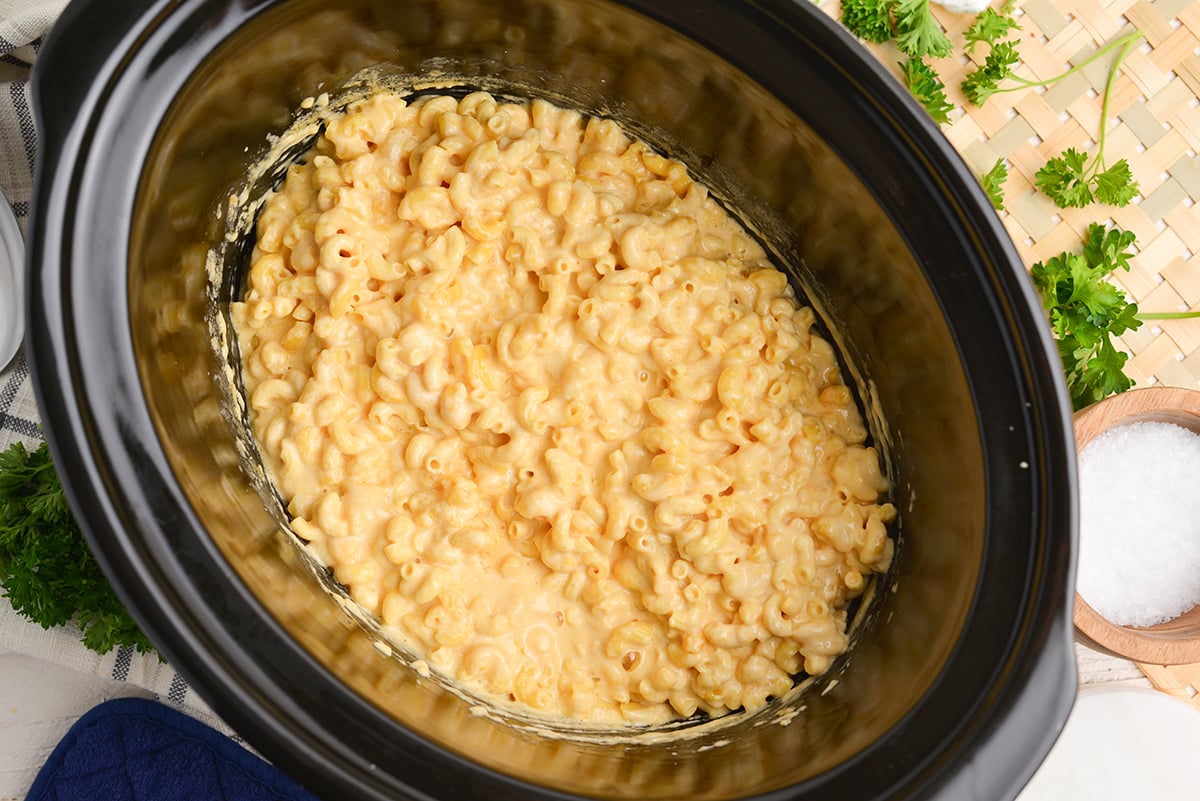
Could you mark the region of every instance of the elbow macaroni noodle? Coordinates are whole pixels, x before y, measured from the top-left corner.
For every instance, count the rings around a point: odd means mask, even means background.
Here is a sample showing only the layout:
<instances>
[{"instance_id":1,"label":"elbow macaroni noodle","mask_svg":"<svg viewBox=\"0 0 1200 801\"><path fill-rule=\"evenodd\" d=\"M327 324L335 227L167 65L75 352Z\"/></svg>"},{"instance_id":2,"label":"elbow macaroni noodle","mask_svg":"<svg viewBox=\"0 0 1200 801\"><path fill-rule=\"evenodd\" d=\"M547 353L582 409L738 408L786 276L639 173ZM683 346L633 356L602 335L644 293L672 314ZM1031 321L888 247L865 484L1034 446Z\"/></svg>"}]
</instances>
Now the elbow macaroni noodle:
<instances>
[{"instance_id":1,"label":"elbow macaroni noodle","mask_svg":"<svg viewBox=\"0 0 1200 801\"><path fill-rule=\"evenodd\" d=\"M371 96L332 120L312 152L292 168L261 214L245 299L233 308L253 429L298 533L356 601L428 663L475 692L578 720L637 724L762 705L792 687L794 674L821 674L847 646L846 605L893 557L886 481L829 344L811 332L814 321L757 243L675 162L630 139L616 124L536 101L520 105L475 92L462 98Z\"/></svg>"}]
</instances>

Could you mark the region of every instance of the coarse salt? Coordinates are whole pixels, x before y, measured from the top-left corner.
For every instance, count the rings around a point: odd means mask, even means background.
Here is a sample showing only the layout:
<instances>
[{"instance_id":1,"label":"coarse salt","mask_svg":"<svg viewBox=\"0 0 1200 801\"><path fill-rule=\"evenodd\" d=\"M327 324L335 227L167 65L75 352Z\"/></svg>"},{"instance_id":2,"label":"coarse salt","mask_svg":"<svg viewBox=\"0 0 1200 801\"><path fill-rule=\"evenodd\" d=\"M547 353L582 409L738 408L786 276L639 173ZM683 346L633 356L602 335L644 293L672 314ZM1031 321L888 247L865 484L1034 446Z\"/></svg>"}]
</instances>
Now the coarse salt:
<instances>
[{"instance_id":1,"label":"coarse salt","mask_svg":"<svg viewBox=\"0 0 1200 801\"><path fill-rule=\"evenodd\" d=\"M1200 436L1172 423L1142 422L1115 427L1097 436L1080 452L1079 469L1081 524L1077 590L1094 610L1115 624L1142 627L1172 619L1200 603Z\"/></svg>"}]
</instances>

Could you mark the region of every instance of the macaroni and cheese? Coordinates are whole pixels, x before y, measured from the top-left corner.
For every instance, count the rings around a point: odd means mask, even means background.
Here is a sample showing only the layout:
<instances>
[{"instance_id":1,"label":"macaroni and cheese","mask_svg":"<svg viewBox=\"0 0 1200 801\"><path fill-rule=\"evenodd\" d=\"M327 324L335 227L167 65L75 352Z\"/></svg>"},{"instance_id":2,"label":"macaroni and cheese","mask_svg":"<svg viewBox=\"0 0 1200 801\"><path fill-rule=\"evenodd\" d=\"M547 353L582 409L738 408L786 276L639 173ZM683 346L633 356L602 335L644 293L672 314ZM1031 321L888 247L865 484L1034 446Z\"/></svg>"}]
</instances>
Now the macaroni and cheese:
<instances>
[{"instance_id":1,"label":"macaroni and cheese","mask_svg":"<svg viewBox=\"0 0 1200 801\"><path fill-rule=\"evenodd\" d=\"M814 319L758 245L677 162L628 137L617 124L536 101L515 104L475 92L464 97L376 95L339 113L262 209L244 300L233 309L253 430L298 534L355 600L394 637L447 677L478 693L548 714L601 723L652 723L694 714L756 708L791 688L796 674L821 674L847 646L846 606L892 558L888 485L829 343L812 333Z\"/></svg>"}]
</instances>

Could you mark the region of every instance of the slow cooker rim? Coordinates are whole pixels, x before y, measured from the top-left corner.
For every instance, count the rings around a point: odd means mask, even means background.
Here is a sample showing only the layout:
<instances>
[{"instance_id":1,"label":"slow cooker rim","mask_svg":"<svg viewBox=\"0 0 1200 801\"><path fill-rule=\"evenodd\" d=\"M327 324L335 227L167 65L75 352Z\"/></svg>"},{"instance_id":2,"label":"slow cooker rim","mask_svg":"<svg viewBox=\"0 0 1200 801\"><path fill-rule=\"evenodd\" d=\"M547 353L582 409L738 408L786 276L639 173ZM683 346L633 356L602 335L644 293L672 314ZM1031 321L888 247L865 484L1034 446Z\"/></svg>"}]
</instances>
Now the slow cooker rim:
<instances>
[{"instance_id":1,"label":"slow cooker rim","mask_svg":"<svg viewBox=\"0 0 1200 801\"><path fill-rule=\"evenodd\" d=\"M105 548L106 540L122 541L122 551L127 554L131 543L124 526L138 522L129 513L129 499L116 500L97 490L111 482L112 465L102 466L100 455L91 450L91 443L114 436L128 446L137 443L127 419L111 431L105 431L105 426L88 417L86 406L87 399L75 380L84 367L78 359L79 351L72 346L77 321L52 301L62 293L71 291L59 282L61 277L69 285L69 277L45 274L35 269L39 282L46 290L40 297L34 298L35 291L31 286L29 304L41 314L30 315L38 320L32 336L34 347L31 367L43 416L47 423L47 434L59 464L82 465L70 468L67 484L74 508L97 515L85 515L89 539L127 603L138 594L130 585L146 580L146 576L134 570L137 575L126 574L131 566L109 559ZM66 206L64 199L80 186L80 176L75 169L61 170L63 160L71 166L71 159L58 152L54 160L39 151L39 171L47 185L40 185L31 226L40 252L30 255L30 265L55 265L74 244L69 237L59 243L54 243L49 236L47 220L69 221L77 211ZM935 148L930 160L949 167L955 183L962 185L965 170L946 144ZM75 159L82 159L89 145L83 130L76 126L67 126L71 134L59 142L64 151L71 150ZM1046 395L1048 382L1049 393L1060 405L1065 392L1061 387L1061 377L1055 382L1055 373L1032 378L1036 388ZM1057 359L1057 354L1049 344L1046 332L1030 325L1025 343L1028 348L1040 342L1043 358L1048 353ZM979 213L978 204L966 203L967 212L974 212L989 240L997 240L999 225L994 215L984 218ZM168 655L177 662L187 678L198 688L209 685L203 676L189 674L195 653L188 653L189 659L177 660L171 652L174 648L167 648ZM147 620L149 629L157 635L155 640L170 643L173 639L162 627L172 630L179 620ZM130 460L136 465L166 466L166 461L162 454L147 451ZM1032 289L1020 282L1008 281L1005 290L1009 296L1024 297L1027 307L1032 295ZM95 123L104 119L103 108L93 107L80 118L95 130ZM903 110L907 106L896 94L884 91L882 100L889 106ZM916 129L908 134L924 139L931 139L928 125L918 123ZM153 16L153 3L149 3L149 11L141 17L147 36L153 35L148 19ZM1059 522L1066 520L1069 529L1074 510L1059 508ZM772 6L781 12L791 9L788 3L757 3L756 7ZM1033 316L1018 302L1018 310L1026 312L1018 323L1027 325ZM59 387L55 381L64 365L68 367L66 380ZM848 38L842 32L829 29L824 33L846 42ZM52 37L44 49L44 55L53 55L55 41ZM186 500L178 497L173 501L181 504L194 525ZM1069 416L1063 413L1067 425L1061 420L1057 421L1060 429L1069 431ZM98 104L99 96L94 94L80 104ZM890 85L879 81L880 71L876 70L873 80L883 89ZM126 397L134 408L143 402L137 397ZM63 225L64 238L75 229L73 225ZM1055 629L1058 621L1057 617L1047 622L1047 629ZM1053 430L1055 420L1047 419L1042 427ZM86 13L77 2L71 9L80 15ZM254 671L256 664L238 665L239 669ZM180 13L201 3L181 4ZM1044 358L1039 363L1043 375L1049 361ZM38 95L42 93L41 80L35 79ZM59 198L58 206L51 206L50 198ZM1054 404L1036 404L1038 408L1052 408ZM98 526L96 520L104 519L109 526ZM1029 615L1033 614L1034 608L1041 604L1030 604ZM1066 571L1072 569L1068 553ZM1005 239L998 238L1003 252ZM1052 605L1053 597L1041 600ZM240 713L229 717L245 719ZM1064 624L1062 630L1067 633L1070 627ZM180 645L182 652L191 647ZM630 6L639 6L634 2L625 2ZM58 252L58 245L68 245ZM275 3L262 3L263 8ZM141 412L135 408L125 412ZM1065 709L1060 716L1065 720ZM1050 524L1047 520L1040 528Z\"/></svg>"}]
</instances>

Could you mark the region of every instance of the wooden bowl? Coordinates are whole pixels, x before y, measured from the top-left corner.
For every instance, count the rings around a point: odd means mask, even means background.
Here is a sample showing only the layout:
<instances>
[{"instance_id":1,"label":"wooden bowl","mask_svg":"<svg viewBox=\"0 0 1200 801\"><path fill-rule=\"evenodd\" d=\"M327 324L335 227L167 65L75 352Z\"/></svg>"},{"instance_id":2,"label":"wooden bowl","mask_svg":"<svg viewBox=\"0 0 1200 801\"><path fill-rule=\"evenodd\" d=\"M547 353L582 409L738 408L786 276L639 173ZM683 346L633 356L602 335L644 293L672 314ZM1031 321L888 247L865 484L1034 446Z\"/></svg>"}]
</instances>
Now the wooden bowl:
<instances>
[{"instance_id":1,"label":"wooden bowl","mask_svg":"<svg viewBox=\"0 0 1200 801\"><path fill-rule=\"evenodd\" d=\"M1200 605L1175 618L1146 628L1116 625L1099 614L1076 592L1073 615L1077 640L1097 650L1145 664L1168 665L1200 662ZM1094 404L1076 413L1074 423L1077 452L1081 450L1098 435L1114 427L1142 422L1171 423L1200 435L1200 391L1166 386L1152 386L1127 391Z\"/></svg>"}]
</instances>

